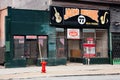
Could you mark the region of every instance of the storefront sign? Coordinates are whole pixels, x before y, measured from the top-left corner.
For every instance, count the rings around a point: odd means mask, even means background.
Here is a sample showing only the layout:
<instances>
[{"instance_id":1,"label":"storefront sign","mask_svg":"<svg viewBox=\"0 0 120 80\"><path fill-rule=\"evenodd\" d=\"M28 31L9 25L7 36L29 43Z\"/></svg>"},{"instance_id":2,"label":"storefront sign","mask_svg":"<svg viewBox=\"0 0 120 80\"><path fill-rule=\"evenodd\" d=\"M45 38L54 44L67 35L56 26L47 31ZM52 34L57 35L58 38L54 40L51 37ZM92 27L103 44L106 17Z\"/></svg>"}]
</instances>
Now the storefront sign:
<instances>
[{"instance_id":1,"label":"storefront sign","mask_svg":"<svg viewBox=\"0 0 120 80\"><path fill-rule=\"evenodd\" d=\"M80 39L80 33L79 29L67 29L67 38L70 39Z\"/></svg>"},{"instance_id":2,"label":"storefront sign","mask_svg":"<svg viewBox=\"0 0 120 80\"><path fill-rule=\"evenodd\" d=\"M88 27L92 27L90 26L94 27L92 26L97 27L109 27L110 23L110 12L107 10L97 10L81 9L77 8L61 7L51 6L50 10L51 12L51 23L49 24L56 25L62 25L60 26L64 25L71 26Z\"/></svg>"}]
</instances>

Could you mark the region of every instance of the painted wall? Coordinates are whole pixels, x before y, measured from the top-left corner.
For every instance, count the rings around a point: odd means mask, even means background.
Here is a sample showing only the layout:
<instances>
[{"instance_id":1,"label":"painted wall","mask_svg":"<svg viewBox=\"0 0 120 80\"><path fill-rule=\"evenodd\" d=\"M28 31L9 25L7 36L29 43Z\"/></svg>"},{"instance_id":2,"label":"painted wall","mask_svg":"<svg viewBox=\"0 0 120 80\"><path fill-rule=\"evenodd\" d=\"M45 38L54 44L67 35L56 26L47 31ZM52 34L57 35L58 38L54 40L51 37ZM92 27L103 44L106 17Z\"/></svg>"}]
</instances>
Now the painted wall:
<instances>
[{"instance_id":1,"label":"painted wall","mask_svg":"<svg viewBox=\"0 0 120 80\"><path fill-rule=\"evenodd\" d=\"M5 17L7 14L7 9L2 9L4 10L0 10L0 64L3 64L4 63L4 59L5 47Z\"/></svg>"},{"instance_id":2,"label":"painted wall","mask_svg":"<svg viewBox=\"0 0 120 80\"><path fill-rule=\"evenodd\" d=\"M0 11L0 47L4 47L5 45L5 16L7 16L7 9L4 9Z\"/></svg>"}]
</instances>

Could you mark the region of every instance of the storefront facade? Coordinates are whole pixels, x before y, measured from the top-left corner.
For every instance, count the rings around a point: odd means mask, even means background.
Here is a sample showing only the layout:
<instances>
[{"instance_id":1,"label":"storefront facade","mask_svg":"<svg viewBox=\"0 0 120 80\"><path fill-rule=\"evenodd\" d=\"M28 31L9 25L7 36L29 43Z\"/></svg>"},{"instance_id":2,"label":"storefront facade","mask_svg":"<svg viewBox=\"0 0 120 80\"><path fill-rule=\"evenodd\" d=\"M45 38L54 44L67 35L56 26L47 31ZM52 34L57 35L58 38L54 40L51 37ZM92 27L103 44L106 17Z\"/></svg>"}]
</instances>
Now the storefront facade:
<instances>
[{"instance_id":1,"label":"storefront facade","mask_svg":"<svg viewBox=\"0 0 120 80\"><path fill-rule=\"evenodd\" d=\"M57 65L57 63L64 64L66 64L66 60L65 58L59 59L56 60L56 31L54 27L50 27L49 22L49 11L30 10L17 9L9 8L8 8L8 14L6 17L5 21L6 25L6 34L5 32L6 39L5 44L6 42L5 57L5 66L8 67L21 67L35 65L39 66L41 61L42 60L43 60L47 61L47 65Z\"/></svg>"},{"instance_id":2,"label":"storefront facade","mask_svg":"<svg viewBox=\"0 0 120 80\"><path fill-rule=\"evenodd\" d=\"M57 6L51 6L50 8L50 12L48 11L27 10L18 9L8 8L8 15L7 15L5 20L6 26L6 36L5 34L6 39L5 44L6 42L5 57L5 66L8 67L23 67L25 66L38 65L39 67L41 59L47 61L48 65L56 65L65 64L68 62L66 61L72 62L76 62L86 64L88 64L88 59L90 60L89 63L92 64L105 64L109 63L108 45L109 41L108 42L109 28L109 17L110 13L109 10L93 10L76 8L72 8L66 7L68 8ZM58 15L54 15L55 11L59 13L59 10L64 11L66 10L65 14L63 16L66 14L66 21L62 19L64 18L62 17L56 18L54 17L58 17ZM76 20L76 15L75 13L73 17L73 14L67 15L67 10L69 11L76 11L81 12L83 13L78 13L77 16L78 17ZM99 19L97 18L102 16L103 14L104 18L104 24L101 24ZM93 16L90 17L91 12L93 12L95 16L96 17L92 18ZM87 11L90 14L86 14L86 12ZM63 25L62 21L63 22L65 23ZM85 15L87 16L82 16ZM75 20L73 21L70 20Z\"/></svg>"},{"instance_id":3,"label":"storefront facade","mask_svg":"<svg viewBox=\"0 0 120 80\"><path fill-rule=\"evenodd\" d=\"M112 0L103 0L105 1L97 0L73 0L69 1L65 0L53 0L52 5L53 6L60 7L64 7L62 15L63 13L62 19L63 17L63 21L62 26L60 23L54 21L54 22L52 20L54 26L57 27L63 27L65 32L64 31L65 37L65 46L67 46L65 49L67 57L68 60L69 58L69 61L76 62L88 63L89 60L90 62L89 63L99 64L100 63L120 64L120 51L119 53L120 47L119 43L120 37L119 31L120 33L119 25L120 27L120 20L119 15L120 9L120 1ZM86 22L86 26L82 24L81 26L79 22L79 21L83 21L81 20L76 19L77 23L73 23L75 20L75 15L79 14L78 13L76 9L80 9L79 16L82 14L89 16L87 14L92 15L95 13L89 11L92 10L104 11L102 12L105 13L100 16L98 14L100 21L103 16L104 18L103 22L100 23L102 24L98 24L97 27L93 26L95 24L90 24ZM92 48L94 49L93 47L94 45L96 50L93 50L95 54L95 56L90 58L92 59L90 60L89 59L91 55L90 54L87 60L87 62L84 58L84 53L86 53L84 49L88 48L87 53L89 53L89 51L88 46L90 46L89 44L87 45L85 42L85 40L93 40L94 44L93 42ZM79 39L74 39L77 37L70 39L69 39L68 35L69 29L72 29L74 33L75 32L78 31L79 28ZM105 20L106 15L108 16L109 14L110 21L109 20L109 25L104 26L102 25L104 21L107 22L106 18ZM92 37L90 36L92 33L94 33L94 37L92 39L86 38L88 37ZM80 44L80 45L76 47L73 45L75 41L77 45L78 44ZM68 16L65 15L66 13L66 8L68 8L68 12L70 12L67 14ZM82 60L80 59L76 58L76 55L77 54L77 58L79 55L79 58L82 56ZM81 10L90 10L88 11L83 13ZM110 12L110 14L103 12L106 11L106 10ZM72 50L70 50L74 48L77 49L76 51ZM74 16L74 21L70 20L71 17L72 20ZM83 16L82 15L82 19L85 19ZM83 54L81 55L79 54L76 53L81 53ZM53 10L53 11L57 13L57 11ZM74 31L74 29L77 29L77 30ZM65 23L70 22L67 24ZM58 10L60 10L59 7ZM58 12L61 13L61 11ZM50 18L53 19L53 18L54 17ZM84 23L85 20L83 20ZM58 23L56 24L55 24L56 22ZM73 53L74 55L74 56L72 55ZM71 56L72 58L69 57ZM55 14L54 12L53 14ZM91 17L90 15L89 17ZM67 19L68 17L69 19ZM70 41L71 39L71 43ZM71 44L72 42L73 44ZM59 15L60 17L60 14ZM78 43L77 42L78 40ZM87 58L87 55L86 56Z\"/></svg>"},{"instance_id":4,"label":"storefront facade","mask_svg":"<svg viewBox=\"0 0 120 80\"><path fill-rule=\"evenodd\" d=\"M109 38L110 19L110 15L109 6L97 5L79 4L67 2L63 2L61 1L57 3L57 0L55 3L54 1L50 8L51 18L50 16L51 21L50 25L62 30L63 28L63 31L59 32L59 30L55 33L58 33L57 37L65 38L64 39L64 46L63 50L66 57L69 62L76 62L86 64L108 64L110 63L110 59L109 48L110 48L109 43L110 45ZM59 48L57 48L58 53L55 54L61 55L60 54Z\"/></svg>"},{"instance_id":5,"label":"storefront facade","mask_svg":"<svg viewBox=\"0 0 120 80\"><path fill-rule=\"evenodd\" d=\"M40 11L24 10L8 8L8 15L6 18L6 43L5 66L8 67L27 66L36 65L40 65L40 63L41 59L47 61L49 66L50 65L54 65L65 64L68 62L66 61L73 62L77 62L85 64L105 64L109 63L108 45L109 41L108 39L109 31L109 18L110 14L109 10L84 9L78 8L69 7L51 6L50 8L50 12L48 11ZM50 18L50 23L49 21Z\"/></svg>"}]
</instances>

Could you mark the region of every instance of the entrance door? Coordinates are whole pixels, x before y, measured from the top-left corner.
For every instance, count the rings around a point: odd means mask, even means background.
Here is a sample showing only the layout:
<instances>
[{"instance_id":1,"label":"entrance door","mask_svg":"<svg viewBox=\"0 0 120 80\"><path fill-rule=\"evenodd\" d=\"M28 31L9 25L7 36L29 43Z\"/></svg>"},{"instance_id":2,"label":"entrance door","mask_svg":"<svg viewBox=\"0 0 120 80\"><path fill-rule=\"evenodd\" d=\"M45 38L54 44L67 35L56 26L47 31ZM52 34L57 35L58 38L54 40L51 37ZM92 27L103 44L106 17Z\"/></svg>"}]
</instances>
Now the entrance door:
<instances>
[{"instance_id":1,"label":"entrance door","mask_svg":"<svg viewBox=\"0 0 120 80\"><path fill-rule=\"evenodd\" d=\"M78 40L68 40L68 60L70 60L72 62L81 62L77 59L80 59L82 56L81 49L80 44L81 46L80 42L82 41Z\"/></svg>"},{"instance_id":2,"label":"entrance door","mask_svg":"<svg viewBox=\"0 0 120 80\"><path fill-rule=\"evenodd\" d=\"M27 61L27 65L36 65L37 62L38 52L39 54L38 50L37 39L27 39L26 42L26 47L25 54Z\"/></svg>"},{"instance_id":3,"label":"entrance door","mask_svg":"<svg viewBox=\"0 0 120 80\"><path fill-rule=\"evenodd\" d=\"M68 52L67 56L69 61L72 62L82 62L79 60L82 56L81 51L81 46L80 48L81 43L79 42L81 42L80 35L80 30L78 29L67 29L67 45L68 43L67 51L68 49L67 54Z\"/></svg>"}]
</instances>

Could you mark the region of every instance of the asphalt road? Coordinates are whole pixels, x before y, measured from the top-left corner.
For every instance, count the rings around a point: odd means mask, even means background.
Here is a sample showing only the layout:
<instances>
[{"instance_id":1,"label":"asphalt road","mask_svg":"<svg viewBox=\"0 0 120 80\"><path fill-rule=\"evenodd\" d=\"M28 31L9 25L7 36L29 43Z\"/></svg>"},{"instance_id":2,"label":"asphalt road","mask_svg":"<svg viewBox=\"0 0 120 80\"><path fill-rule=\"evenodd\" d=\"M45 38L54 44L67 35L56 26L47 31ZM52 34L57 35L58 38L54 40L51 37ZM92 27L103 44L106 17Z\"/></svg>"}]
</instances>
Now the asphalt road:
<instances>
[{"instance_id":1,"label":"asphalt road","mask_svg":"<svg viewBox=\"0 0 120 80\"><path fill-rule=\"evenodd\" d=\"M93 76L70 76L56 77L48 77L50 76L44 77L30 78L24 79L20 78L22 79L8 79L11 80L120 80L120 75L97 75Z\"/></svg>"}]
</instances>

